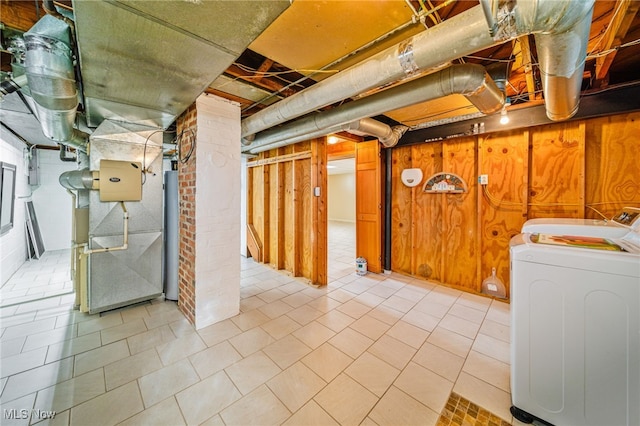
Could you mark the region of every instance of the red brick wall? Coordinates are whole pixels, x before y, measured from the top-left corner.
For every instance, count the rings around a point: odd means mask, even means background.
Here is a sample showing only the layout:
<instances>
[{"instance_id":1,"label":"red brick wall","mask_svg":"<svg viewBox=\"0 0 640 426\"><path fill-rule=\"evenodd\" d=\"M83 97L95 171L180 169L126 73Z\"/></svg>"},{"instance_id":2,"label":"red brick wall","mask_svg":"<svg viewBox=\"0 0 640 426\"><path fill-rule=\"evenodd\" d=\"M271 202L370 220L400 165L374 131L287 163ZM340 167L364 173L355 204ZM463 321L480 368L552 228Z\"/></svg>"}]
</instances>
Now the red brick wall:
<instances>
[{"instance_id":1,"label":"red brick wall","mask_svg":"<svg viewBox=\"0 0 640 426\"><path fill-rule=\"evenodd\" d=\"M193 325L195 322L195 292L196 278L195 274L196 214L196 167L195 150L189 155L190 150L195 142L197 118L196 106L194 102L177 120L177 132L179 140L180 157L178 163L179 200L180 207L179 228L179 273L178 277L179 289L178 307Z\"/></svg>"}]
</instances>

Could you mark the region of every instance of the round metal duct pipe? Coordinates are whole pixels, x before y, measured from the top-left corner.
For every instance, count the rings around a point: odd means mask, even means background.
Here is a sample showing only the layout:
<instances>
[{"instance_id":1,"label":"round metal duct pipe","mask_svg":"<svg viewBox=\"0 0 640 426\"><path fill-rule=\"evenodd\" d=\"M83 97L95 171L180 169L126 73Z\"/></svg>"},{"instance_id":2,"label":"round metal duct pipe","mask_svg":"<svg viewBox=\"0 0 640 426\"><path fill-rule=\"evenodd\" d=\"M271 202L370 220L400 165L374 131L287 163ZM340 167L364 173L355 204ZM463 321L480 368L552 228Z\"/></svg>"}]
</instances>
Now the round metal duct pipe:
<instances>
[{"instance_id":1,"label":"round metal duct pipe","mask_svg":"<svg viewBox=\"0 0 640 426\"><path fill-rule=\"evenodd\" d=\"M543 48L548 54L539 55L541 71L548 77L543 80L544 97L551 104L549 118L570 117L577 108L577 99L565 91L575 87L583 72L586 39L583 29L584 23L590 20L595 0L519 0L506 3L500 11L495 11L497 28L487 22L483 8L480 4L373 56L261 111L242 121L242 136L248 144L250 136L325 106L415 74L419 71L429 69L458 58L527 34L544 33L542 42ZM545 44L554 48L546 49ZM569 98L567 102L560 101Z\"/></svg>"}]
</instances>

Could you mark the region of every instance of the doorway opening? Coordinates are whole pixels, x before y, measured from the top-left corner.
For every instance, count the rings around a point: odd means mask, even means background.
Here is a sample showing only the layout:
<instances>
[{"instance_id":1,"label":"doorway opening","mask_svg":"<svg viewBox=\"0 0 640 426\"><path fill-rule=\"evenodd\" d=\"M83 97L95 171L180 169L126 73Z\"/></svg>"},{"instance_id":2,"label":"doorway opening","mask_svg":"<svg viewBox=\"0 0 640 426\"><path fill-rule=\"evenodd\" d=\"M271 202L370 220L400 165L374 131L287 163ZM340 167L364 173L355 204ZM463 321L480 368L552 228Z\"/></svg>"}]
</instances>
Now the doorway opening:
<instances>
[{"instance_id":1,"label":"doorway opening","mask_svg":"<svg viewBox=\"0 0 640 426\"><path fill-rule=\"evenodd\" d=\"M330 282L351 274L355 271L356 247L356 229L355 166L355 156L336 160L331 160L327 162L328 185L328 216L327 220L328 258L328 281Z\"/></svg>"}]
</instances>

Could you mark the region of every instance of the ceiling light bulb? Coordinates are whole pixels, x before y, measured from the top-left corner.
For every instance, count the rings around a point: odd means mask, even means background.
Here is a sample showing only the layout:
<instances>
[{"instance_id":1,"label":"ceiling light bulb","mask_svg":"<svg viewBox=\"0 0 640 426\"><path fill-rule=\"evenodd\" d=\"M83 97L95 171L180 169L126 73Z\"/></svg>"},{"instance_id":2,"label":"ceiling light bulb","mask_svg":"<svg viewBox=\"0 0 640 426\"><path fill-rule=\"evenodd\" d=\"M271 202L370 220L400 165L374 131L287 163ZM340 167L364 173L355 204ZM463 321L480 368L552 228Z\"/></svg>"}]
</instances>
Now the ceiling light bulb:
<instances>
[{"instance_id":1,"label":"ceiling light bulb","mask_svg":"<svg viewBox=\"0 0 640 426\"><path fill-rule=\"evenodd\" d=\"M507 114L506 108L503 108L500 115L500 124L505 125L509 123L509 118Z\"/></svg>"}]
</instances>

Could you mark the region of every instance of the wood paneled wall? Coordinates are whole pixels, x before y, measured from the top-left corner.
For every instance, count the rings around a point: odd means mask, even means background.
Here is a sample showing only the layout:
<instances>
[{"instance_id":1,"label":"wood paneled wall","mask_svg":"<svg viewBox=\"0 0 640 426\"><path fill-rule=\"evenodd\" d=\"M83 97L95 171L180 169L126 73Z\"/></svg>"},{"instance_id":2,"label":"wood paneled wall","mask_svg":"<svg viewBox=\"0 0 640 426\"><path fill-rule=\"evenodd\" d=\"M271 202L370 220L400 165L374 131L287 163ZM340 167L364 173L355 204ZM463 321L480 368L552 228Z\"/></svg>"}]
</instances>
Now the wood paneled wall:
<instances>
[{"instance_id":1,"label":"wood paneled wall","mask_svg":"<svg viewBox=\"0 0 640 426\"><path fill-rule=\"evenodd\" d=\"M295 276L308 278L313 284L323 285L327 283L327 203L326 146L325 139L321 138L261 153L258 158L248 162L248 203L247 220L248 226L253 228L262 248L259 260L278 270L284 270ZM313 195L316 187L320 188L319 196Z\"/></svg>"},{"instance_id":2,"label":"wood paneled wall","mask_svg":"<svg viewBox=\"0 0 640 426\"><path fill-rule=\"evenodd\" d=\"M528 218L547 217L601 218L596 209L608 218L625 205L640 207L640 112L622 115L536 127L528 129L459 138L392 149L392 271L436 281L474 293L480 293L482 280L489 276L493 267L509 289L509 242ZM410 189L401 183L400 174L404 168L421 168L424 175L424 181L437 172L453 172L467 181L469 191L464 194L430 194L422 192L422 185ZM490 182L485 186L478 185L477 176L487 174Z\"/></svg>"}]
</instances>

